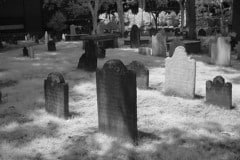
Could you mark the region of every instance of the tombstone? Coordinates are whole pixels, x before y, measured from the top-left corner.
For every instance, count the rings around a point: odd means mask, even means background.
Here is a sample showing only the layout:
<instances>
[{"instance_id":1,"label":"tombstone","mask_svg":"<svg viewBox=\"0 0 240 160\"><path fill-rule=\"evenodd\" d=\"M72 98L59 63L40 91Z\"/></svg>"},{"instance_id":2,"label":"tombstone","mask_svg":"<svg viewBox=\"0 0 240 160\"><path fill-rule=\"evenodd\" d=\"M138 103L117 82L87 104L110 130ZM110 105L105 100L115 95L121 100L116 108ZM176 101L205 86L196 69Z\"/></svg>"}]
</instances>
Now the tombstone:
<instances>
[{"instance_id":1,"label":"tombstone","mask_svg":"<svg viewBox=\"0 0 240 160\"><path fill-rule=\"evenodd\" d=\"M168 57L166 58L165 81L165 93L169 95L174 95L186 98L194 98L195 94L195 90L196 72L196 62L194 59L190 59L187 55L185 48L182 46L180 46L176 48L174 53L172 57Z\"/></svg>"},{"instance_id":2,"label":"tombstone","mask_svg":"<svg viewBox=\"0 0 240 160\"><path fill-rule=\"evenodd\" d=\"M48 51L56 51L56 46L54 41L52 40L51 39L48 43Z\"/></svg>"},{"instance_id":3,"label":"tombstone","mask_svg":"<svg viewBox=\"0 0 240 160\"><path fill-rule=\"evenodd\" d=\"M235 47L237 54L237 60L240 60L240 41L238 41L237 45Z\"/></svg>"},{"instance_id":4,"label":"tombstone","mask_svg":"<svg viewBox=\"0 0 240 160\"><path fill-rule=\"evenodd\" d=\"M97 67L97 57L98 55L96 54L98 49L97 45L94 44L95 42L91 40L87 41L85 41L85 52L80 58L78 63L78 67L76 68L81 69L83 69L89 71L95 71Z\"/></svg>"},{"instance_id":5,"label":"tombstone","mask_svg":"<svg viewBox=\"0 0 240 160\"><path fill-rule=\"evenodd\" d=\"M230 83L225 83L225 81L223 77L222 76L218 76L214 78L213 81L210 81L210 80L206 82L206 102L223 107L227 109L231 109L232 105L232 84Z\"/></svg>"},{"instance_id":6,"label":"tombstone","mask_svg":"<svg viewBox=\"0 0 240 160\"><path fill-rule=\"evenodd\" d=\"M34 49L31 45L29 48L29 56L30 58L34 58L34 53L35 55L34 50Z\"/></svg>"},{"instance_id":7,"label":"tombstone","mask_svg":"<svg viewBox=\"0 0 240 160\"><path fill-rule=\"evenodd\" d=\"M62 34L62 40L65 41L66 39L66 38L65 34Z\"/></svg>"},{"instance_id":8,"label":"tombstone","mask_svg":"<svg viewBox=\"0 0 240 160\"><path fill-rule=\"evenodd\" d=\"M97 57L98 58L105 58L106 54L106 51L103 43L98 43L97 46L98 44L97 50L98 48Z\"/></svg>"},{"instance_id":9,"label":"tombstone","mask_svg":"<svg viewBox=\"0 0 240 160\"><path fill-rule=\"evenodd\" d=\"M214 64L222 66L229 66L231 63L231 46L226 37L218 37L217 42L217 55L216 60Z\"/></svg>"},{"instance_id":10,"label":"tombstone","mask_svg":"<svg viewBox=\"0 0 240 160\"><path fill-rule=\"evenodd\" d=\"M130 38L131 48L138 48L140 45L140 31L137 25L133 25L130 33Z\"/></svg>"},{"instance_id":11,"label":"tombstone","mask_svg":"<svg viewBox=\"0 0 240 160\"><path fill-rule=\"evenodd\" d=\"M47 31L45 31L44 40L45 38L45 44L48 44L49 38Z\"/></svg>"},{"instance_id":12,"label":"tombstone","mask_svg":"<svg viewBox=\"0 0 240 160\"><path fill-rule=\"evenodd\" d=\"M170 43L169 56L169 57L173 57L172 56L175 50L178 46L184 46L184 44L180 38L176 38Z\"/></svg>"},{"instance_id":13,"label":"tombstone","mask_svg":"<svg viewBox=\"0 0 240 160\"><path fill-rule=\"evenodd\" d=\"M70 24L70 34L71 36L75 36L76 34L76 27L73 23L71 26Z\"/></svg>"},{"instance_id":14,"label":"tombstone","mask_svg":"<svg viewBox=\"0 0 240 160\"><path fill-rule=\"evenodd\" d=\"M142 55L152 55L152 48L146 47L139 47L138 49L138 53Z\"/></svg>"},{"instance_id":15,"label":"tombstone","mask_svg":"<svg viewBox=\"0 0 240 160\"><path fill-rule=\"evenodd\" d=\"M149 87L149 71L144 65L144 64L138 61L134 61L132 62L127 66L128 70L131 70L135 72L136 73L137 87L140 89L148 89Z\"/></svg>"},{"instance_id":16,"label":"tombstone","mask_svg":"<svg viewBox=\"0 0 240 160\"><path fill-rule=\"evenodd\" d=\"M200 29L198 32L198 36L206 36L207 35L205 30L204 29Z\"/></svg>"},{"instance_id":17,"label":"tombstone","mask_svg":"<svg viewBox=\"0 0 240 160\"><path fill-rule=\"evenodd\" d=\"M152 55L155 56L166 57L167 46L166 43L166 36L164 32L165 31L162 31L158 33L157 32L156 36L152 36Z\"/></svg>"},{"instance_id":18,"label":"tombstone","mask_svg":"<svg viewBox=\"0 0 240 160\"><path fill-rule=\"evenodd\" d=\"M217 49L217 37L212 37L209 41L209 55L211 58L211 63L214 64L215 64L217 57L218 52Z\"/></svg>"},{"instance_id":19,"label":"tombstone","mask_svg":"<svg viewBox=\"0 0 240 160\"><path fill-rule=\"evenodd\" d=\"M102 69L97 69L96 75L97 89L98 116L99 131L110 135L126 139L136 143L137 140L137 105L136 101L137 97L136 88L136 74L132 71L127 69L124 65L120 60L108 60L104 65Z\"/></svg>"},{"instance_id":20,"label":"tombstone","mask_svg":"<svg viewBox=\"0 0 240 160\"><path fill-rule=\"evenodd\" d=\"M23 50L23 56L26 57L24 56L28 57L29 56L27 47L24 47Z\"/></svg>"},{"instance_id":21,"label":"tombstone","mask_svg":"<svg viewBox=\"0 0 240 160\"><path fill-rule=\"evenodd\" d=\"M45 107L46 111L59 117L63 118L67 118L67 117L69 113L69 104L68 106L69 98L69 88L67 83L65 83L65 81L63 77L60 73L54 72L55 73L50 73L47 78L47 79L44 80L44 84L45 102Z\"/></svg>"}]
</instances>

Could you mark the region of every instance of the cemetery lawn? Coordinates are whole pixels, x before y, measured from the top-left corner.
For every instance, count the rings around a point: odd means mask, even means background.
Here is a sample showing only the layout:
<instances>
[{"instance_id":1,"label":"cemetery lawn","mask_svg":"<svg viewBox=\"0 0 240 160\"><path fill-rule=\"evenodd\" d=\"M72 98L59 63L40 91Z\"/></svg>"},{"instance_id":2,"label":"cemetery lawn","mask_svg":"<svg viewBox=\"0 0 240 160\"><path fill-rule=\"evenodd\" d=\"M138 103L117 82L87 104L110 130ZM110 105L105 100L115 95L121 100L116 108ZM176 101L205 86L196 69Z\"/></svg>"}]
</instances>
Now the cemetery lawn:
<instances>
[{"instance_id":1,"label":"cemetery lawn","mask_svg":"<svg viewBox=\"0 0 240 160\"><path fill-rule=\"evenodd\" d=\"M42 45L35 46L35 59L22 57L22 49L17 49L6 51L0 51L0 89L3 95L3 101L0 105L0 160L93 160L122 159L147 160L234 160L240 159L240 63L235 60L236 56L233 56L232 67L221 67L208 64L210 58L206 55L192 55L193 58L197 60L196 87L196 98L192 100L169 96L165 96L163 92L165 77L165 58L138 55L137 49L124 48L114 49L108 49L106 53L106 59L98 59L98 67L102 67L105 62L110 59L120 59L125 65L134 60L142 61L150 70L150 84L151 90L137 90L137 105L139 140L138 146L134 146L111 137L98 133L97 101L96 94L96 80L95 72L91 73L76 69L79 58L83 53L81 42L60 42L56 44L57 52L47 52L46 46ZM49 73L55 71L62 73L65 79L69 84L69 109L72 116L67 120L57 118L45 112L44 105L44 92L43 83ZM222 75L227 82L232 82L233 86L233 105L234 109L228 110L212 105L205 103L205 84L207 80L211 80L218 75Z\"/></svg>"}]
</instances>

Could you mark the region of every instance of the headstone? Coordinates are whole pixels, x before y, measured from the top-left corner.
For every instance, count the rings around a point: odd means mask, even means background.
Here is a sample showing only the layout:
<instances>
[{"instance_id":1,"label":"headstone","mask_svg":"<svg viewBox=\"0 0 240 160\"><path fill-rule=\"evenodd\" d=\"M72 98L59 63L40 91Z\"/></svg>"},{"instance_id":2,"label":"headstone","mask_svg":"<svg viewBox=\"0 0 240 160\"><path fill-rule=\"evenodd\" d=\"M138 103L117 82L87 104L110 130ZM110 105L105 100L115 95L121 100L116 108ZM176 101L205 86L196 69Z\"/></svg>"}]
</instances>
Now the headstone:
<instances>
[{"instance_id":1,"label":"headstone","mask_svg":"<svg viewBox=\"0 0 240 160\"><path fill-rule=\"evenodd\" d=\"M146 47L139 47L138 49L138 53L142 55L152 55L152 48Z\"/></svg>"},{"instance_id":2,"label":"headstone","mask_svg":"<svg viewBox=\"0 0 240 160\"><path fill-rule=\"evenodd\" d=\"M97 59L98 47L96 46L94 41L90 40L89 41L85 41L85 52L80 58L78 63L78 67L77 68L79 69L83 69L89 71L96 71L97 65Z\"/></svg>"},{"instance_id":3,"label":"headstone","mask_svg":"<svg viewBox=\"0 0 240 160\"><path fill-rule=\"evenodd\" d=\"M63 77L60 73L58 73L54 72L56 73L50 73L47 78L47 79L44 80L44 84L45 102L45 107L46 111L59 117L66 118L68 118L67 117L69 113L69 108L68 104L69 100L68 101L69 91L68 84L66 83Z\"/></svg>"},{"instance_id":4,"label":"headstone","mask_svg":"<svg viewBox=\"0 0 240 160\"><path fill-rule=\"evenodd\" d=\"M166 58L165 80L165 90L166 94L170 95L174 95L186 98L194 98L195 96L195 91L196 71L196 64L195 60L191 59L188 57L185 49L183 46L178 46L175 50L173 57L169 58L171 57Z\"/></svg>"},{"instance_id":5,"label":"headstone","mask_svg":"<svg viewBox=\"0 0 240 160\"><path fill-rule=\"evenodd\" d=\"M75 36L76 34L76 27L73 23L71 26L70 24L70 34L71 36Z\"/></svg>"},{"instance_id":6,"label":"headstone","mask_svg":"<svg viewBox=\"0 0 240 160\"><path fill-rule=\"evenodd\" d=\"M45 31L44 40L45 38L45 44L48 44L49 38L47 31Z\"/></svg>"},{"instance_id":7,"label":"headstone","mask_svg":"<svg viewBox=\"0 0 240 160\"><path fill-rule=\"evenodd\" d=\"M207 81L206 84L206 102L223 107L227 109L231 109L232 105L232 84L230 83L225 83L224 77L218 76L214 78L213 81Z\"/></svg>"},{"instance_id":8,"label":"headstone","mask_svg":"<svg viewBox=\"0 0 240 160\"><path fill-rule=\"evenodd\" d=\"M240 41L238 41L237 45L235 47L237 54L237 59L240 60Z\"/></svg>"},{"instance_id":9,"label":"headstone","mask_svg":"<svg viewBox=\"0 0 240 160\"><path fill-rule=\"evenodd\" d=\"M62 35L62 40L65 41L66 39L66 37L64 33Z\"/></svg>"},{"instance_id":10,"label":"headstone","mask_svg":"<svg viewBox=\"0 0 240 160\"><path fill-rule=\"evenodd\" d=\"M103 22L100 22L97 27L97 34L104 34L106 26Z\"/></svg>"},{"instance_id":11,"label":"headstone","mask_svg":"<svg viewBox=\"0 0 240 160\"><path fill-rule=\"evenodd\" d=\"M23 50L23 56L26 57L24 56L28 57L29 56L27 47L24 47Z\"/></svg>"},{"instance_id":12,"label":"headstone","mask_svg":"<svg viewBox=\"0 0 240 160\"><path fill-rule=\"evenodd\" d=\"M104 65L102 69L97 69L96 75L97 89L98 116L99 131L110 135L122 138L127 139L135 143L137 139L137 106L136 101L137 97L136 90L136 74L132 71L128 70L120 60L108 60Z\"/></svg>"},{"instance_id":13,"label":"headstone","mask_svg":"<svg viewBox=\"0 0 240 160\"><path fill-rule=\"evenodd\" d=\"M178 46L184 46L184 44L180 38L175 38L170 44L169 53L169 57L173 57L172 56L175 50Z\"/></svg>"},{"instance_id":14,"label":"headstone","mask_svg":"<svg viewBox=\"0 0 240 160\"><path fill-rule=\"evenodd\" d=\"M198 36L206 36L206 31L204 29L200 29L198 32Z\"/></svg>"},{"instance_id":15,"label":"headstone","mask_svg":"<svg viewBox=\"0 0 240 160\"><path fill-rule=\"evenodd\" d=\"M218 37L217 42L217 54L218 52L215 63L214 64L222 66L229 66L231 63L231 46L226 37Z\"/></svg>"},{"instance_id":16,"label":"headstone","mask_svg":"<svg viewBox=\"0 0 240 160\"><path fill-rule=\"evenodd\" d=\"M134 71L136 73L137 87L140 89L148 89L149 87L149 71L144 65L144 64L138 61L134 61L132 62L126 67L130 70Z\"/></svg>"},{"instance_id":17,"label":"headstone","mask_svg":"<svg viewBox=\"0 0 240 160\"><path fill-rule=\"evenodd\" d=\"M155 56L166 57L167 48L166 41L166 36L164 31L162 31L158 33L157 32L156 36L152 36L152 55Z\"/></svg>"},{"instance_id":18,"label":"headstone","mask_svg":"<svg viewBox=\"0 0 240 160\"><path fill-rule=\"evenodd\" d=\"M54 41L52 40L51 39L48 43L48 51L56 51L56 46Z\"/></svg>"},{"instance_id":19,"label":"headstone","mask_svg":"<svg viewBox=\"0 0 240 160\"><path fill-rule=\"evenodd\" d=\"M35 55L34 50L34 49L31 45L29 48L29 56L30 58L34 58L34 53Z\"/></svg>"},{"instance_id":20,"label":"headstone","mask_svg":"<svg viewBox=\"0 0 240 160\"><path fill-rule=\"evenodd\" d=\"M138 48L140 45L140 31L137 25L133 25L130 33L130 38L131 48Z\"/></svg>"}]
</instances>

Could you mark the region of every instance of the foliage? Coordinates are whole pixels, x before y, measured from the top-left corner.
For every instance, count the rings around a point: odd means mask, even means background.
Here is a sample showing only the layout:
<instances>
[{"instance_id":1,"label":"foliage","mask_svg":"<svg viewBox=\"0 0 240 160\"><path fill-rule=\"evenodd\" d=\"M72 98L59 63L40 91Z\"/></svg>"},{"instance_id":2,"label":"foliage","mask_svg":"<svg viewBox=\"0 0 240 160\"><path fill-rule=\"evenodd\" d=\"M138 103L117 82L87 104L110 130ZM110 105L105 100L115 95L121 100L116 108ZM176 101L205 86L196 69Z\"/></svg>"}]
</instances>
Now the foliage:
<instances>
[{"instance_id":1,"label":"foliage","mask_svg":"<svg viewBox=\"0 0 240 160\"><path fill-rule=\"evenodd\" d=\"M66 23L65 25L66 19L66 18L62 13L58 11L58 12L55 13L52 17L47 25L48 27L53 29L58 32L60 32L64 30L65 28L66 30Z\"/></svg>"}]
</instances>

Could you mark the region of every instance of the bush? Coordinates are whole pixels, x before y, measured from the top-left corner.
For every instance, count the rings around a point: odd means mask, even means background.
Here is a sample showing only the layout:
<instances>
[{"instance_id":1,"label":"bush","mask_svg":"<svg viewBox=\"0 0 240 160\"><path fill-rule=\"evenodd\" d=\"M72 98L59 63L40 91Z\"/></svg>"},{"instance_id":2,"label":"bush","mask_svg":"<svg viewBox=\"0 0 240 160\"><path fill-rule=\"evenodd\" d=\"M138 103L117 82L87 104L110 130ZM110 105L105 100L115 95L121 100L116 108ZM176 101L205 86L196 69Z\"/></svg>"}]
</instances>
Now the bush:
<instances>
[{"instance_id":1,"label":"bush","mask_svg":"<svg viewBox=\"0 0 240 160\"><path fill-rule=\"evenodd\" d=\"M67 27L65 23L66 21L66 17L60 12L56 12L52 17L48 23L47 26L57 32L62 32Z\"/></svg>"}]
</instances>

